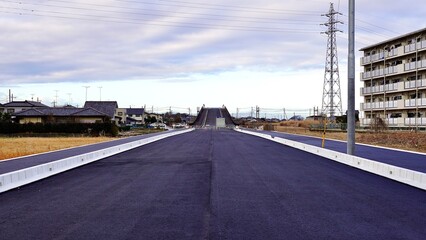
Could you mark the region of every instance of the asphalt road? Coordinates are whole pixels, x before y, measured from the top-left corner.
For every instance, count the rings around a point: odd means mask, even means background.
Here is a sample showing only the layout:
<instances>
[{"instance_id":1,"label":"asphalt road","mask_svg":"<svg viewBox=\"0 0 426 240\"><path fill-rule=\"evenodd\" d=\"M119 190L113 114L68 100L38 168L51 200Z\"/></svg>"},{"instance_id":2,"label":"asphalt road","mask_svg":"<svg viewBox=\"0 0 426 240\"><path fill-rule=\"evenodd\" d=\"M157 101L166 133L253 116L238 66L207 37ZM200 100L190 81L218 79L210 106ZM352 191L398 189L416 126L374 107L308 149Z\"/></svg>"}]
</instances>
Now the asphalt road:
<instances>
[{"instance_id":1,"label":"asphalt road","mask_svg":"<svg viewBox=\"0 0 426 240\"><path fill-rule=\"evenodd\" d=\"M248 135L226 130L197 130L192 132L172 137L114 156L14 190L0 194L0 239L426 239L426 192L313 155L266 140Z\"/></svg>"},{"instance_id":2,"label":"asphalt road","mask_svg":"<svg viewBox=\"0 0 426 240\"><path fill-rule=\"evenodd\" d=\"M167 133L169 132L165 131L160 132L142 135L130 137L104 142L66 149L65 150L55 151L39 154L0 161L0 174L2 174L26 168L50 162L86 153L90 152L131 142ZM178 129L173 131L179 131Z\"/></svg>"},{"instance_id":3,"label":"asphalt road","mask_svg":"<svg viewBox=\"0 0 426 240\"><path fill-rule=\"evenodd\" d=\"M371 146L359 144L356 144L355 151L355 155L361 157L380 162L404 168L420 172L426 173L426 154L416 153L394 149L390 149ZM313 137L312 137L278 132L262 131L262 133L268 134L272 136L279 137L299 142L306 144L315 146L320 147L322 146L322 139ZM347 143L342 141L338 141L327 139L325 142L325 148L335 151L345 153L347 152Z\"/></svg>"}]
</instances>

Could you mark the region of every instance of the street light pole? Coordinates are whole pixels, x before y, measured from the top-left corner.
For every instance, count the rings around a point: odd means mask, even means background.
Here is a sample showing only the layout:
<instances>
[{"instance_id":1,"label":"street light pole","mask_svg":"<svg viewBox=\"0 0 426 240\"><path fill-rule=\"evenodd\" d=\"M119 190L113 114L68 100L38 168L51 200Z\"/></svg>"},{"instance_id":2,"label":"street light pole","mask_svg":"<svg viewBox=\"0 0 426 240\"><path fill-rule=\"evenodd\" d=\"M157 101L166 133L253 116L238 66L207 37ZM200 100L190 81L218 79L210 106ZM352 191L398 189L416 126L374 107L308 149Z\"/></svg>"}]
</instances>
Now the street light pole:
<instances>
[{"instance_id":1,"label":"street light pole","mask_svg":"<svg viewBox=\"0 0 426 240\"><path fill-rule=\"evenodd\" d=\"M355 55L354 51L355 35L355 0L349 0L349 25L348 32L349 36L348 53L348 99L347 122L347 154L354 155L355 151Z\"/></svg>"},{"instance_id":2,"label":"street light pole","mask_svg":"<svg viewBox=\"0 0 426 240\"><path fill-rule=\"evenodd\" d=\"M85 100L87 103L87 92L89 87L90 89L90 86L84 86L82 87L86 88L85 95Z\"/></svg>"}]
</instances>

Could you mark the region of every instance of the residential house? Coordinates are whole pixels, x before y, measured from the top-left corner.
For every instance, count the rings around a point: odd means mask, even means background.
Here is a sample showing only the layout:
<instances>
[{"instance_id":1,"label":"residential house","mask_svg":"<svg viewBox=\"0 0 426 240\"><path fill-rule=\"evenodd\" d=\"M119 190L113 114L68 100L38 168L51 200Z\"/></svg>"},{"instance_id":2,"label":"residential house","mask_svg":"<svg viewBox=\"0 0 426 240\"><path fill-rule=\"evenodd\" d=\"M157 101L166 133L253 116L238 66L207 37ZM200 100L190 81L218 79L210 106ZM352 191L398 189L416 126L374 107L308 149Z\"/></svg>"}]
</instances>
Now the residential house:
<instances>
[{"instance_id":1,"label":"residential house","mask_svg":"<svg viewBox=\"0 0 426 240\"><path fill-rule=\"evenodd\" d=\"M118 105L116 101L86 101L84 105L84 108L92 108L107 115L110 119L110 120L115 122L118 123L118 119L117 119L115 114L117 109L118 109Z\"/></svg>"},{"instance_id":2,"label":"residential house","mask_svg":"<svg viewBox=\"0 0 426 240\"><path fill-rule=\"evenodd\" d=\"M14 101L3 104L3 105L0 109L3 109L3 113L4 112L11 114L25 110L29 109L42 108L48 108L48 106L41 103L42 102L30 101L26 100L24 101Z\"/></svg>"},{"instance_id":3,"label":"residential house","mask_svg":"<svg viewBox=\"0 0 426 240\"><path fill-rule=\"evenodd\" d=\"M116 108L115 113L115 121L117 125L122 125L126 123L126 108Z\"/></svg>"},{"instance_id":4,"label":"residential house","mask_svg":"<svg viewBox=\"0 0 426 240\"><path fill-rule=\"evenodd\" d=\"M56 108L51 108L34 108L21 111L13 114L12 117L13 121L21 124L28 123L92 123L109 121L110 118L104 113L92 108L72 108L68 107Z\"/></svg>"},{"instance_id":5,"label":"residential house","mask_svg":"<svg viewBox=\"0 0 426 240\"><path fill-rule=\"evenodd\" d=\"M137 125L142 125L146 122L144 120L145 118L145 112L144 108L127 108L126 111L126 124Z\"/></svg>"}]
</instances>

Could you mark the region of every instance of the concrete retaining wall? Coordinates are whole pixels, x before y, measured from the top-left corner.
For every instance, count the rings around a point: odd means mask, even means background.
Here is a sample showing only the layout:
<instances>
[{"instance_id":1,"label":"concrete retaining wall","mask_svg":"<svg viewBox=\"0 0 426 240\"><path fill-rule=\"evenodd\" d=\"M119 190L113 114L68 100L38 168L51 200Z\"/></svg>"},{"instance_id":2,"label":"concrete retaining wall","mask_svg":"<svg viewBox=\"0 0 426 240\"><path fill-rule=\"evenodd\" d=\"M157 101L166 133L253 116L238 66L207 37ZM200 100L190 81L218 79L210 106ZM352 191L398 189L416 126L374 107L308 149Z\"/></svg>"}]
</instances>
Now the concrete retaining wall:
<instances>
[{"instance_id":1,"label":"concrete retaining wall","mask_svg":"<svg viewBox=\"0 0 426 240\"><path fill-rule=\"evenodd\" d=\"M273 137L270 135L258 132L248 131L240 129L236 129L236 131L256 136L286 145L307 152L338 162L378 175L403 183L425 190L426 190L426 173L424 173L395 166L375 161L330 150L285 139L278 137Z\"/></svg>"},{"instance_id":2,"label":"concrete retaining wall","mask_svg":"<svg viewBox=\"0 0 426 240\"><path fill-rule=\"evenodd\" d=\"M157 141L172 136L189 132L195 129L187 129L185 130L173 131L163 134L115 146L71 157L66 158L43 164L7 173L0 175L0 193L30 183L34 182L65 171L105 158L131 149Z\"/></svg>"}]
</instances>

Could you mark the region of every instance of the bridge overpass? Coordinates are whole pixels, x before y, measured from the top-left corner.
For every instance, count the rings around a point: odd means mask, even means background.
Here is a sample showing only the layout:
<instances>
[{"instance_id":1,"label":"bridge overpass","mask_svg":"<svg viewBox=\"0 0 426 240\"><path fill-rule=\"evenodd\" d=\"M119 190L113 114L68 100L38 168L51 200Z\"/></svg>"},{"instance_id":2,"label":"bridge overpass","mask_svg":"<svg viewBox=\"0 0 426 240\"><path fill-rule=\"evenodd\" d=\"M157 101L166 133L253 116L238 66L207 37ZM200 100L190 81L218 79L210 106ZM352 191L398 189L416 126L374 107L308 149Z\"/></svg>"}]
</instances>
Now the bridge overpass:
<instances>
[{"instance_id":1,"label":"bridge overpass","mask_svg":"<svg viewBox=\"0 0 426 240\"><path fill-rule=\"evenodd\" d=\"M220 127L224 127L231 128L235 126L236 126L229 112L226 107L223 106L222 108L208 108L202 107L199 112L195 120L192 124L192 126L199 128ZM224 121L221 125L223 126L218 126L219 121L217 120L221 120Z\"/></svg>"},{"instance_id":2,"label":"bridge overpass","mask_svg":"<svg viewBox=\"0 0 426 240\"><path fill-rule=\"evenodd\" d=\"M426 192L325 158L258 137L225 129L199 129L172 136L104 158L92 163L0 194L0 235L2 239L91 239L95 238L110 239L423 239L426 234L426 207ZM25 162L28 167L32 159L48 159L49 153L0 163L0 170ZM67 156L94 150L105 146L94 145L63 151ZM118 144L128 144L132 142L146 140L148 136L132 138L132 141L120 139ZM423 155L399 155L403 158L426 161ZM308 143L316 140L298 139ZM53 153L57 158L62 152ZM107 147L115 145L111 141ZM282 136L274 133L275 138Z\"/></svg>"}]
</instances>

